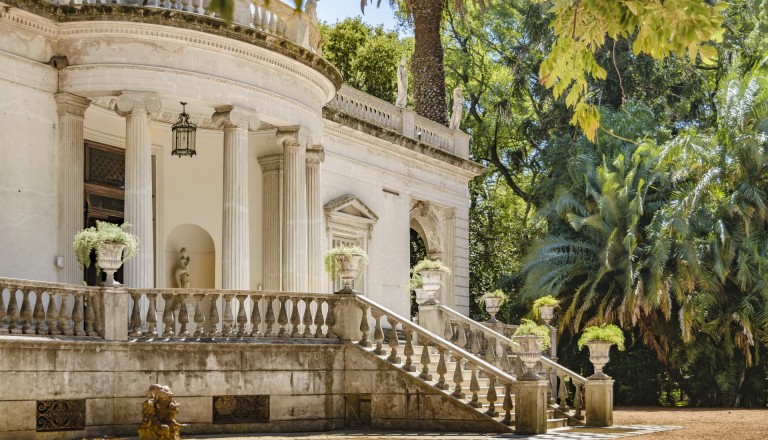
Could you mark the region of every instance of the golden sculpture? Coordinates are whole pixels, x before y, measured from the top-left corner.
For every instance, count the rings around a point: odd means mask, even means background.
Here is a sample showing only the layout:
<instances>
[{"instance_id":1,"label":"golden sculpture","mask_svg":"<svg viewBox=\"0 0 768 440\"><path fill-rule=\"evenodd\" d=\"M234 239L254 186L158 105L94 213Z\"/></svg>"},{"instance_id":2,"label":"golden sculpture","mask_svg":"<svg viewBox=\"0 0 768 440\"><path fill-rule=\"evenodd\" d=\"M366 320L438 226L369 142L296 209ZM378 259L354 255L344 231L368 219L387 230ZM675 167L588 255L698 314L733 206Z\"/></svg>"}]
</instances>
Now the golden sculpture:
<instances>
[{"instance_id":1,"label":"golden sculpture","mask_svg":"<svg viewBox=\"0 0 768 440\"><path fill-rule=\"evenodd\" d=\"M150 386L146 394L147 399L142 405L142 423L138 430L140 440L181 440L180 433L183 425L175 421L175 418L178 414L180 405L173 399L173 394L168 386L155 384Z\"/></svg>"}]
</instances>

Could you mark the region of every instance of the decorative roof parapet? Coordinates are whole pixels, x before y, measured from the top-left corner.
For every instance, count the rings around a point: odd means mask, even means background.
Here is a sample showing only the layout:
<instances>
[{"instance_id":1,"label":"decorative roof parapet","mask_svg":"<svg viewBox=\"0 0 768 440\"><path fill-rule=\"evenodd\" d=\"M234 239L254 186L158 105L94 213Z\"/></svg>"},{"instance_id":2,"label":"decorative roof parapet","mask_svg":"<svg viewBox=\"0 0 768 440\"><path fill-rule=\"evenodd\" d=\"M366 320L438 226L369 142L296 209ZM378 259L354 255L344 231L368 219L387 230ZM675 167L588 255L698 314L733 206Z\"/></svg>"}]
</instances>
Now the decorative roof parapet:
<instances>
[{"instance_id":1,"label":"decorative roof parapet","mask_svg":"<svg viewBox=\"0 0 768 440\"><path fill-rule=\"evenodd\" d=\"M342 78L340 73L334 66L319 55L319 36L315 24L300 11L288 17L284 9L290 7L278 1L272 1L268 9L260 0L254 0L254 13L246 18L244 12L235 18L242 23L232 23L207 15L202 6L180 6L189 10L171 9L160 7L120 4L96 4L60 5L47 0L2 0L2 3L46 18L56 22L108 21L144 23L169 26L212 34L240 41L273 51L308 66L326 76L337 89L342 86ZM238 2L250 5L250 1L238 0ZM249 12L251 8L240 8Z\"/></svg>"}]
</instances>

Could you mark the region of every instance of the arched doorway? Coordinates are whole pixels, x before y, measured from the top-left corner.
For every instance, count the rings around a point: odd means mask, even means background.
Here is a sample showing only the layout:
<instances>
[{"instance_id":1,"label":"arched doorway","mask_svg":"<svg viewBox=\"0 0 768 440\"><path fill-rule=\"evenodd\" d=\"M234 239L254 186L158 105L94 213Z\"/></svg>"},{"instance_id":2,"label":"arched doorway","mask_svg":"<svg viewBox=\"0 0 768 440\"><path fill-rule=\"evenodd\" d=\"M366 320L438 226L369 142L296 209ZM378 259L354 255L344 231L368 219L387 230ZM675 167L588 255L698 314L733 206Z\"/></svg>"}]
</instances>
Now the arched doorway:
<instances>
[{"instance_id":1,"label":"arched doorway","mask_svg":"<svg viewBox=\"0 0 768 440\"><path fill-rule=\"evenodd\" d=\"M410 253L410 267L411 269L420 261L426 258L427 254L426 246L424 240L416 229L410 228L410 243L409 247ZM418 312L418 305L416 301L416 297L415 292L411 289L410 294L411 299L410 304L410 313L411 317L417 316Z\"/></svg>"}]
</instances>

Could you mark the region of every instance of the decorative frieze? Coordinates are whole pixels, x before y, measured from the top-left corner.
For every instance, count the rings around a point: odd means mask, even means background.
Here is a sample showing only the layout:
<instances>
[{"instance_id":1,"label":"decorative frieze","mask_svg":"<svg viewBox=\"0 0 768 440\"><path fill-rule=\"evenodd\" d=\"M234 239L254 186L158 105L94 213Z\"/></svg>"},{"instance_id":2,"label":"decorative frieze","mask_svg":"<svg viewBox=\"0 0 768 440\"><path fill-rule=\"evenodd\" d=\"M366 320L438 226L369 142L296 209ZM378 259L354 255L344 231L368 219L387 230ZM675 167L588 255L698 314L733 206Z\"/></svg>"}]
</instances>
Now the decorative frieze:
<instances>
[{"instance_id":1,"label":"decorative frieze","mask_svg":"<svg viewBox=\"0 0 768 440\"><path fill-rule=\"evenodd\" d=\"M268 395L246 395L244 396L215 396L212 398L213 414L213 424L260 423L269 422L270 418L270 399Z\"/></svg>"},{"instance_id":2,"label":"decorative frieze","mask_svg":"<svg viewBox=\"0 0 768 440\"><path fill-rule=\"evenodd\" d=\"M86 404L84 399L76 400L51 400L37 401L36 408L36 432L42 432L62 431L75 430L84 430L86 417Z\"/></svg>"}]
</instances>

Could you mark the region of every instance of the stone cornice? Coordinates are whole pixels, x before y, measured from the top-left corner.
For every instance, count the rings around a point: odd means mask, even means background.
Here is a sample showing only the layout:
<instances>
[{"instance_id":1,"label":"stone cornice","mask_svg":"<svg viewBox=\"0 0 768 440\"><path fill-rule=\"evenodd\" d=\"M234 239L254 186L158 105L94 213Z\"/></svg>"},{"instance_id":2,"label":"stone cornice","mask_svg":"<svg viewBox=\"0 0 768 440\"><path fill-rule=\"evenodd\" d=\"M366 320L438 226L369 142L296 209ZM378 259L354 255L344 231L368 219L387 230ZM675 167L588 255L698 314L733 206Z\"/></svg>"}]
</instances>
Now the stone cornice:
<instances>
[{"instance_id":1,"label":"stone cornice","mask_svg":"<svg viewBox=\"0 0 768 440\"><path fill-rule=\"evenodd\" d=\"M357 133L351 133L341 130L331 128L334 133L399 155L411 160L419 160L424 161L425 155L431 166L439 166L443 168L447 165L460 169L463 176L470 180L483 172L484 167L476 162L461 158L431 145L411 139L398 133L332 108L326 106L323 110L323 116L325 120L332 121L342 126L353 129Z\"/></svg>"},{"instance_id":2,"label":"stone cornice","mask_svg":"<svg viewBox=\"0 0 768 440\"><path fill-rule=\"evenodd\" d=\"M101 21L141 23L167 26L208 33L243 42L272 51L301 63L320 73L328 79L338 91L343 81L341 75L335 67L320 56L283 38L251 28L233 23L229 23L217 18L188 12L128 5L111 4L65 5L55 5L45 0L3 0L3 3L59 23L78 22L97 22Z\"/></svg>"}]
</instances>

